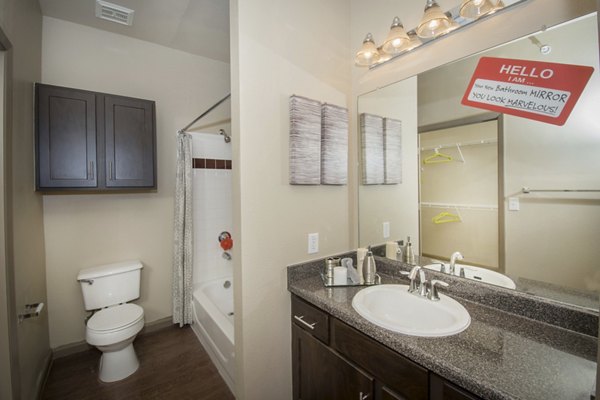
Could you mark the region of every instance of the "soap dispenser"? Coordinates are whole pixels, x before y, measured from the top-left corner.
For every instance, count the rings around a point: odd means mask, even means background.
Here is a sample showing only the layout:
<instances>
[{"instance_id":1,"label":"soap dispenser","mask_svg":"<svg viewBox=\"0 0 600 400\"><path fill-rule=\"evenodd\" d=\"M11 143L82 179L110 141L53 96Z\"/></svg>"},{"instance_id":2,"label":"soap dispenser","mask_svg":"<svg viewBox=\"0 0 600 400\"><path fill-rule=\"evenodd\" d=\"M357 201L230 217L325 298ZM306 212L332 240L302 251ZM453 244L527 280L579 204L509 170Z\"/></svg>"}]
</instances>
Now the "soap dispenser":
<instances>
[{"instance_id":1,"label":"soap dispenser","mask_svg":"<svg viewBox=\"0 0 600 400\"><path fill-rule=\"evenodd\" d=\"M404 249L403 254L404 262L408 264L415 264L415 257L411 241L410 236L407 237L407 242Z\"/></svg>"},{"instance_id":2,"label":"soap dispenser","mask_svg":"<svg viewBox=\"0 0 600 400\"><path fill-rule=\"evenodd\" d=\"M365 258L364 257L362 272L363 274L364 284L371 285L375 284L376 274L376 266L373 254L369 245L367 254Z\"/></svg>"}]
</instances>

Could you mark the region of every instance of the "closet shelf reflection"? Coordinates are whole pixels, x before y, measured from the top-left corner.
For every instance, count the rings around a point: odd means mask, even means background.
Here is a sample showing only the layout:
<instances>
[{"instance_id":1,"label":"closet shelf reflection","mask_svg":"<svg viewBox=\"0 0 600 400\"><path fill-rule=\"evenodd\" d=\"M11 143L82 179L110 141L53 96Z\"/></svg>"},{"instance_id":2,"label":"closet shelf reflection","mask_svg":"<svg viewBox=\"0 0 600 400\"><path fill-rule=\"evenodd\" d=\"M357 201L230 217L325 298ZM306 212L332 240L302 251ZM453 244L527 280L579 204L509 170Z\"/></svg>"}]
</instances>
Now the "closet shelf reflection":
<instances>
[{"instance_id":1,"label":"closet shelf reflection","mask_svg":"<svg viewBox=\"0 0 600 400\"><path fill-rule=\"evenodd\" d=\"M452 209L475 210L482 210L497 211L499 206L493 205L488 205L466 204L444 203L424 202L420 202L421 207L434 208Z\"/></svg>"}]
</instances>

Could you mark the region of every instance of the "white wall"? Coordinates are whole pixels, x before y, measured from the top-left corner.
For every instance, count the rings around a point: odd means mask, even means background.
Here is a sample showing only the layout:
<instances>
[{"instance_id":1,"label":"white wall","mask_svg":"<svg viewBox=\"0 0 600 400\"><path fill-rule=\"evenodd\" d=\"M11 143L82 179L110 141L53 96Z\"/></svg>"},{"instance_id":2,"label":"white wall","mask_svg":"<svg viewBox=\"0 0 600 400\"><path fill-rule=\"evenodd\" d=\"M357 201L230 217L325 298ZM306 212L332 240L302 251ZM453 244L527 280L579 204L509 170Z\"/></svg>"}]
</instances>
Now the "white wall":
<instances>
[{"instance_id":1,"label":"white wall","mask_svg":"<svg viewBox=\"0 0 600 400\"><path fill-rule=\"evenodd\" d=\"M140 259L143 263L141 297L137 302L144 307L146 323L171 315L171 288L173 201L175 166L175 133L229 92L229 65L143 41L51 18L43 17L42 83L51 84L156 100L158 188L156 193L127 194L53 195L44 196L44 212L48 297L50 317L50 343L52 348L84 340L84 312L80 289L75 279L80 268L127 259Z\"/></svg>"},{"instance_id":2,"label":"white wall","mask_svg":"<svg viewBox=\"0 0 600 400\"><path fill-rule=\"evenodd\" d=\"M222 257L223 251L218 241L219 234L224 231L232 232L232 173L230 169L208 169L194 168L192 180L193 188L193 241L194 245L193 264L193 282L197 283L221 277L231 277L233 273L233 261ZM231 143L226 143L221 135L197 133L192 134L193 157L197 158L227 160L231 160L232 150ZM238 238L233 238L235 246Z\"/></svg>"},{"instance_id":3,"label":"white wall","mask_svg":"<svg viewBox=\"0 0 600 400\"><path fill-rule=\"evenodd\" d=\"M288 184L289 96L295 94L346 107L350 92L349 19L350 5L344 0L321 1L261 0L250 2L233 0L231 4L232 52L232 91L233 97L232 120L234 143L234 237L240 237L242 241L234 253L236 372L236 395L238 399L290 399L292 392L290 311L290 295L287 291L285 267L289 264L348 250L350 230L348 186L293 186ZM313 255L307 255L307 235L310 231L320 234L320 252Z\"/></svg>"}]
</instances>

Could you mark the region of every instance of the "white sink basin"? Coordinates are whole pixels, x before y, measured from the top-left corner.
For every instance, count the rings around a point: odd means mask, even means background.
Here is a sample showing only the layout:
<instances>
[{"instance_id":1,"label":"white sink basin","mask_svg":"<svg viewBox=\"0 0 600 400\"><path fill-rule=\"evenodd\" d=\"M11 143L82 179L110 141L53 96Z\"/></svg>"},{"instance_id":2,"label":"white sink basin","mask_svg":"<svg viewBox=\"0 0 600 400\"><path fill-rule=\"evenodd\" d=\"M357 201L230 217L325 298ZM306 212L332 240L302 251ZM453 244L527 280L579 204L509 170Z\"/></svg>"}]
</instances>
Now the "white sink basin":
<instances>
[{"instance_id":1,"label":"white sink basin","mask_svg":"<svg viewBox=\"0 0 600 400\"><path fill-rule=\"evenodd\" d=\"M465 274L465 278L511 289L516 289L516 284L508 277L500 273L484 268L460 264L456 264L454 275L459 276L461 268L464 268ZM427 265L423 268L439 271L442 263L436 263L434 264ZM449 271L449 263L444 263L446 272Z\"/></svg>"},{"instance_id":2,"label":"white sink basin","mask_svg":"<svg viewBox=\"0 0 600 400\"><path fill-rule=\"evenodd\" d=\"M352 303L353 308L363 317L376 325L392 331L408 335L427 337L436 337L453 335L461 332L469 326L471 319L466 309L459 303L453 299L440 293L440 301L433 301L413 293L408 293L408 285L379 285L366 288L358 292L354 297Z\"/></svg>"}]
</instances>

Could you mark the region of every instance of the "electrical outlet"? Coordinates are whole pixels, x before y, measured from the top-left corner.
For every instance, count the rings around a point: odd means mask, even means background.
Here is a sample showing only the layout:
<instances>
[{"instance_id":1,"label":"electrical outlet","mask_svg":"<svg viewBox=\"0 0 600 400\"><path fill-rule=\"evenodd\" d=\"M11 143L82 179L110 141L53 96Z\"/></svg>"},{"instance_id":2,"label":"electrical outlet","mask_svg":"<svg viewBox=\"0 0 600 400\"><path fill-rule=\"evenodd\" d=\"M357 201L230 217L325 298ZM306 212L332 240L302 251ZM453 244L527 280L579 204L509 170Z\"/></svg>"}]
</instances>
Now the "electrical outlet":
<instances>
[{"instance_id":1,"label":"electrical outlet","mask_svg":"<svg viewBox=\"0 0 600 400\"><path fill-rule=\"evenodd\" d=\"M519 211L520 209L520 202L518 197L509 197L508 202L508 210L511 211Z\"/></svg>"},{"instance_id":2,"label":"electrical outlet","mask_svg":"<svg viewBox=\"0 0 600 400\"><path fill-rule=\"evenodd\" d=\"M390 237L390 222L383 222L383 238L386 239Z\"/></svg>"},{"instance_id":3,"label":"electrical outlet","mask_svg":"<svg viewBox=\"0 0 600 400\"><path fill-rule=\"evenodd\" d=\"M319 249L319 234L317 233L312 233L308 234L308 254L311 254L318 253Z\"/></svg>"}]
</instances>

